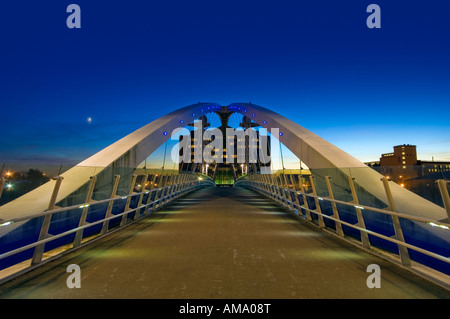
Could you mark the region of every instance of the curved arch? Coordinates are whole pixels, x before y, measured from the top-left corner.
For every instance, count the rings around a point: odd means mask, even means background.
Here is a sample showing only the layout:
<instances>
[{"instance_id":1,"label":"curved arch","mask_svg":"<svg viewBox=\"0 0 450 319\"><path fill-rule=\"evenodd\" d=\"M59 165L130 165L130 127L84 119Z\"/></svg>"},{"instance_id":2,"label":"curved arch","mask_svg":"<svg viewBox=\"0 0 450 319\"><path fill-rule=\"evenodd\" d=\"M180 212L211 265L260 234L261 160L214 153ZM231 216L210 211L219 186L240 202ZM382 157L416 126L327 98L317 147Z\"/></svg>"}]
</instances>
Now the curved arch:
<instances>
[{"instance_id":1,"label":"curved arch","mask_svg":"<svg viewBox=\"0 0 450 319\"><path fill-rule=\"evenodd\" d=\"M384 188L380 180L383 176L354 157L312 132L283 116L263 107L249 103L235 103L228 106L232 109L251 117L255 122L263 123L267 129L278 128L283 136L276 136L289 150L307 165L318 180L318 186L324 189L323 193L327 194L324 176L331 176L335 186L344 191L348 188L348 176L354 177L359 194L363 195L360 199L368 202L372 205L387 207L388 202ZM406 214L443 221L448 218L445 210L439 206L403 188L395 183L390 183L391 191L394 198L397 211Z\"/></svg>"},{"instance_id":2,"label":"curved arch","mask_svg":"<svg viewBox=\"0 0 450 319\"><path fill-rule=\"evenodd\" d=\"M357 185L370 201L375 201L380 205L387 205L387 199L380 179L382 175L374 171L352 156L305 128L283 116L268 109L249 103L234 103L227 106L229 111L233 111L247 116L258 123L264 123L264 127L268 129L277 128L284 134L276 137L308 166L315 175L319 177L319 182L327 175L333 177L333 183L345 190L348 176L354 177ZM95 154L62 174L64 180L58 194L57 203L86 185L92 175L110 174L117 168L133 170L170 137L170 133L175 129L185 125L205 114L223 108L217 103L197 103L174 111L155 120L121 139ZM50 181L18 199L0 207L0 218L5 219L17 217L21 214L28 215L44 211L47 207L55 181ZM397 185L392 182L392 190L398 211L407 214L426 217L437 220L447 219L446 213L444 209Z\"/></svg>"}]
</instances>

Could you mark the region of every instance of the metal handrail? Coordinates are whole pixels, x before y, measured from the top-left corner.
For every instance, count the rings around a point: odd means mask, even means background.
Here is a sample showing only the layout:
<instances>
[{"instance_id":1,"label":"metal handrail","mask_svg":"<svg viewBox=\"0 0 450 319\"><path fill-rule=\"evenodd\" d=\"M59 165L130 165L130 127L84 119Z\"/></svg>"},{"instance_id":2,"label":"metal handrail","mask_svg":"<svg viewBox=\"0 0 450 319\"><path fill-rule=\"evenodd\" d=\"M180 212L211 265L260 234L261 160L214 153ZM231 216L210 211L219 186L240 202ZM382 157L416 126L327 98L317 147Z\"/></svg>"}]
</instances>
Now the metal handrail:
<instances>
[{"instance_id":1,"label":"metal handrail","mask_svg":"<svg viewBox=\"0 0 450 319\"><path fill-rule=\"evenodd\" d=\"M152 209L157 210L166 205L173 199L177 198L182 194L189 192L205 185L209 181L187 180L176 184L166 185L162 187L130 194L122 196L113 194L111 198L100 200L96 200L91 202L53 209L48 210L38 214L29 215L25 217L14 218L6 220L2 220L0 226L4 227L15 223L27 221L37 218L43 217L50 218L55 214L79 208L85 208L105 203L111 203L117 200L131 199L132 197L139 196L146 194L150 196L155 192L161 192L158 199L158 193L152 201L148 201L142 205L140 200L136 208L130 208L126 206L123 212L108 216L94 222L86 222L79 226L55 235L48 236L29 244L17 248L4 253L0 255L0 260L7 258L30 249L35 248L35 252L41 247L47 243L71 234L76 233L99 224L103 224L113 219L123 217L133 212L139 212L144 209L144 213L133 220L124 223L114 229L120 229L129 225L142 218L148 216L148 208L153 205ZM110 231L107 227L105 233L100 232L95 238L103 237L109 234ZM42 251L38 253L41 254L37 260L37 265L42 264ZM30 267L35 266L33 257ZM75 241L71 244L74 244L73 248L76 248ZM173 188L172 192L169 188ZM60 251L57 255L61 255Z\"/></svg>"},{"instance_id":2,"label":"metal handrail","mask_svg":"<svg viewBox=\"0 0 450 319\"><path fill-rule=\"evenodd\" d=\"M283 187L282 187L285 191L294 192L298 195L304 195L312 198L316 198L320 200L325 200L331 202L337 203L352 207L368 210L402 218L416 221L426 223L430 222L434 222L440 225L445 226L450 228L450 224L431 219L427 219L422 217L414 216L396 212L390 210L373 207L367 205L361 204L356 205L355 203L343 201L342 200L332 199L326 196L322 196L316 195L309 193L303 193L298 191ZM259 183L261 182L246 180L248 181L238 181L243 182ZM272 186L279 187L281 186L274 185Z\"/></svg>"},{"instance_id":3,"label":"metal handrail","mask_svg":"<svg viewBox=\"0 0 450 319\"><path fill-rule=\"evenodd\" d=\"M113 201L127 199L133 197L151 193L165 189L174 185L168 185L170 186L165 186L161 188L143 191L143 192L136 193L120 196L119 194L117 197L109 198L101 200L97 200L87 203L83 203L49 210L39 213L22 217L8 219L2 220L0 226L7 224L24 221L32 219L41 217L46 215L58 213L75 209L87 207L84 205L93 206L100 204L107 203ZM193 182L186 182L178 184L176 185L188 184Z\"/></svg>"},{"instance_id":4,"label":"metal handrail","mask_svg":"<svg viewBox=\"0 0 450 319\"><path fill-rule=\"evenodd\" d=\"M383 239L404 247L411 249L426 255L447 263L450 263L450 257L443 256L427 250L387 236L381 234L356 225L341 220L320 212L316 209L311 209L302 205L300 205L278 194L276 194L258 186L250 185L253 184L264 184L257 181L247 180L241 182L250 184L249 186L266 194L270 198L276 197L278 200L285 201L291 208L303 209L311 213L321 216L339 223L366 233ZM361 208L404 218L421 222L430 223L434 223L445 226L448 224L434 220L411 216L394 212L376 208L365 205L356 205L353 203L337 200L326 197L304 193L280 186L271 184L269 184L285 191L294 192L298 195L305 195L314 198L320 199L331 202L339 203L358 208Z\"/></svg>"},{"instance_id":5,"label":"metal handrail","mask_svg":"<svg viewBox=\"0 0 450 319\"><path fill-rule=\"evenodd\" d=\"M89 228L96 225L122 216L141 209L145 209L149 206L158 202L163 201L167 198L172 196L175 194L170 194L154 201L128 210L100 220L80 226L64 232L27 245L7 252L0 255L0 260L11 256L48 242L55 240L84 229ZM196 185L186 189L181 190L176 193L177 194L181 193L193 188L197 187L199 185ZM126 225L132 224L131 222ZM144 217L144 215L140 217Z\"/></svg>"}]
</instances>

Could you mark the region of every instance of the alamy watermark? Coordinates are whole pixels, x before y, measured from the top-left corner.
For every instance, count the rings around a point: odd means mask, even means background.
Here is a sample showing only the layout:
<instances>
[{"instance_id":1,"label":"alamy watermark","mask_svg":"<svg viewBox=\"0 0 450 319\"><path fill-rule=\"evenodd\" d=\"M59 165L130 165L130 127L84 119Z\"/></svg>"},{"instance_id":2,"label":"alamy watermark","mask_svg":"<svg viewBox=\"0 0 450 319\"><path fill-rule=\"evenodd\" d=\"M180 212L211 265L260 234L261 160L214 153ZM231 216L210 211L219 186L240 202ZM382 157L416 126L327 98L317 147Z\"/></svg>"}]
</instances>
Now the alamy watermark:
<instances>
[{"instance_id":1,"label":"alamy watermark","mask_svg":"<svg viewBox=\"0 0 450 319\"><path fill-rule=\"evenodd\" d=\"M66 10L67 13L70 13L66 20L66 24L68 28L73 29L77 29L81 28L81 7L77 4L69 4ZM381 28L381 7L377 4L371 4L367 6L366 12L371 14L366 18L366 24L368 28L372 29L377 28L377 29Z\"/></svg>"},{"instance_id":2,"label":"alamy watermark","mask_svg":"<svg viewBox=\"0 0 450 319\"><path fill-rule=\"evenodd\" d=\"M375 264L371 264L367 267L366 272L371 273L368 277L366 281L366 284L368 288L381 288L381 270L379 265Z\"/></svg>"},{"instance_id":3,"label":"alamy watermark","mask_svg":"<svg viewBox=\"0 0 450 319\"><path fill-rule=\"evenodd\" d=\"M81 270L79 265L75 264L71 264L67 267L66 272L71 273L66 280L66 283L67 287L71 289L76 288L81 288Z\"/></svg>"}]
</instances>

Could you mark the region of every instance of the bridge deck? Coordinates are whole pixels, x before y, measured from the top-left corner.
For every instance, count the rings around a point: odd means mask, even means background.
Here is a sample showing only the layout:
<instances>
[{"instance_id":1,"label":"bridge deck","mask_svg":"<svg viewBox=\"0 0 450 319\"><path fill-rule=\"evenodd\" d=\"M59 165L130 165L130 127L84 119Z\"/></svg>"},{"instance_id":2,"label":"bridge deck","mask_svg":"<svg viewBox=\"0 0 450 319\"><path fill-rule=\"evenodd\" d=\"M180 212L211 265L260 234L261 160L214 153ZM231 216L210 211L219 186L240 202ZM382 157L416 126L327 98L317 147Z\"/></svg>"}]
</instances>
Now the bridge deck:
<instances>
[{"instance_id":1,"label":"bridge deck","mask_svg":"<svg viewBox=\"0 0 450 319\"><path fill-rule=\"evenodd\" d=\"M450 298L450 293L389 263L302 223L258 195L246 189L224 188L210 188L201 190L179 200L169 207L120 231L51 262L15 280L0 286L0 298L216 298ZM66 269L69 264L78 264L81 268L81 289L69 289L66 285L67 274ZM381 268L381 288L369 289L365 283L369 274L366 270L369 264L378 264Z\"/></svg>"}]
</instances>

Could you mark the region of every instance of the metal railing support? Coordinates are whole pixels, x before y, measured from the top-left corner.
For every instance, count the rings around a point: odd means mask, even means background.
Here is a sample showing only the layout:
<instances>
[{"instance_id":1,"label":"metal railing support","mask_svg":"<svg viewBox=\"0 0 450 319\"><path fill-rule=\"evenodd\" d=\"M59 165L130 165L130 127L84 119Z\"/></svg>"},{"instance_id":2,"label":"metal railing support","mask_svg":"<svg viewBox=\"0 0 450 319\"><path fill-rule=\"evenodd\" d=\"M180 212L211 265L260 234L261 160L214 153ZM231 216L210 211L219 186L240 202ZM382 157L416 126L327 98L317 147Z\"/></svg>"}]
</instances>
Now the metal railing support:
<instances>
[{"instance_id":1,"label":"metal railing support","mask_svg":"<svg viewBox=\"0 0 450 319\"><path fill-rule=\"evenodd\" d=\"M333 200L335 199L334 196L331 185L331 178L330 176L326 176L325 178L329 194L329 197ZM340 218L336 203L337 202L332 201L331 203L333 212L334 219L335 218L340 221ZM344 235L341 223L337 221L335 222L336 228L336 232L339 236L344 237Z\"/></svg>"},{"instance_id":2,"label":"metal railing support","mask_svg":"<svg viewBox=\"0 0 450 319\"><path fill-rule=\"evenodd\" d=\"M442 179L437 181L440 192L443 202L445 210L446 210L449 222L450 224L450 199L447 187L448 181Z\"/></svg>"},{"instance_id":3,"label":"metal railing support","mask_svg":"<svg viewBox=\"0 0 450 319\"><path fill-rule=\"evenodd\" d=\"M120 175L115 175L114 180L113 187L110 198L112 199L118 197L117 192L118 186L120 179ZM107 210L105 215L105 219L109 218L112 214L112 210L114 203L113 199L109 201ZM109 224L109 220L105 220L102 226L102 229L100 234L103 235L107 233L108 232Z\"/></svg>"},{"instance_id":4,"label":"metal railing support","mask_svg":"<svg viewBox=\"0 0 450 319\"><path fill-rule=\"evenodd\" d=\"M318 195L316 189L315 183L315 179L313 175L310 175L310 182L313 193L316 197L314 197L314 198L316 206L315 212L316 211L320 214L317 214L319 225L320 228L324 228L325 226L324 219L322 215L321 215L322 213L318 197L317 197Z\"/></svg>"},{"instance_id":5,"label":"metal railing support","mask_svg":"<svg viewBox=\"0 0 450 319\"><path fill-rule=\"evenodd\" d=\"M295 205L300 206L300 204L297 192L297 187L296 187L294 179L292 175L289 175L291 184L293 189L294 195L294 201L292 207L295 212Z\"/></svg>"},{"instance_id":6,"label":"metal railing support","mask_svg":"<svg viewBox=\"0 0 450 319\"><path fill-rule=\"evenodd\" d=\"M160 199L162 199L165 185L167 177L166 175L160 175L160 177L158 185L158 190L156 191L156 195L154 201L156 202L155 204L155 208L159 208L161 206L161 202Z\"/></svg>"},{"instance_id":7,"label":"metal railing support","mask_svg":"<svg viewBox=\"0 0 450 319\"><path fill-rule=\"evenodd\" d=\"M58 176L55 183L48 207L48 211L55 209L56 200L63 178L64 177ZM47 238L51 220L53 214L48 214L44 216L44 220L39 234L38 241L42 240ZM45 244L42 244L35 247L32 258L31 265L39 264L42 260Z\"/></svg>"},{"instance_id":8,"label":"metal railing support","mask_svg":"<svg viewBox=\"0 0 450 319\"><path fill-rule=\"evenodd\" d=\"M350 187L353 200L352 201L355 205L355 209L357 217L358 222L358 226L364 229L366 229L366 227L360 206L359 208L359 200L357 194L356 189L353 182L354 178L348 175L348 179ZM370 243L369 238L367 232L361 231L360 231L362 246L367 249L370 249Z\"/></svg>"},{"instance_id":9,"label":"metal railing support","mask_svg":"<svg viewBox=\"0 0 450 319\"><path fill-rule=\"evenodd\" d=\"M291 206L288 204L291 202L289 197L290 195L290 193L286 177L286 176L283 172L282 176L283 176L281 180L282 180L282 184L281 189L283 193L283 197L286 201L286 206L290 208ZM281 179L281 176L280 177Z\"/></svg>"},{"instance_id":10,"label":"metal railing support","mask_svg":"<svg viewBox=\"0 0 450 319\"><path fill-rule=\"evenodd\" d=\"M97 180L97 176L92 176L85 202L79 222L78 228L79 227L81 227L85 225L88 211L89 209L89 204L92 200L93 191ZM82 240L83 234L83 229L76 231L76 233L75 238L73 243L73 247L76 247L80 245Z\"/></svg>"},{"instance_id":11,"label":"metal railing support","mask_svg":"<svg viewBox=\"0 0 450 319\"><path fill-rule=\"evenodd\" d=\"M299 176L299 183L300 191L302 194L303 201L304 205L302 205L306 208L305 211L307 221L312 221L309 205L303 184L303 178L301 174Z\"/></svg>"},{"instance_id":12,"label":"metal railing support","mask_svg":"<svg viewBox=\"0 0 450 319\"><path fill-rule=\"evenodd\" d=\"M383 184L386 194L388 201L389 206L389 210L390 210L396 213L396 209L393 197L388 183L388 179L384 176L381 180ZM391 217L394 228L396 239L402 242L405 242L400 222L398 216L392 215ZM411 262L408 251L406 247L402 245L398 245L399 253L402 266L410 266Z\"/></svg>"},{"instance_id":13,"label":"metal railing support","mask_svg":"<svg viewBox=\"0 0 450 319\"><path fill-rule=\"evenodd\" d=\"M131 181L128 195L129 195L131 195L134 193L134 189L136 182L137 178L137 174L133 174L132 179ZM127 201L124 209L124 211L128 211L130 207L131 199L133 197L129 196L127 198ZM122 217L120 225L121 227L125 225L126 223L128 214L123 214Z\"/></svg>"},{"instance_id":14,"label":"metal railing support","mask_svg":"<svg viewBox=\"0 0 450 319\"><path fill-rule=\"evenodd\" d=\"M139 196L137 207L139 207L142 205L143 195L144 197L145 184L147 183L148 175L144 175L141 181L141 187L140 191L141 193ZM134 217L134 220L136 220L140 217L141 211L141 209L136 209Z\"/></svg>"}]
</instances>

